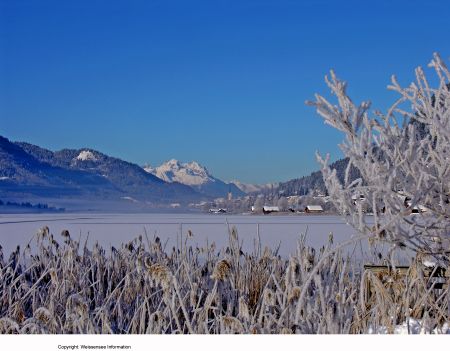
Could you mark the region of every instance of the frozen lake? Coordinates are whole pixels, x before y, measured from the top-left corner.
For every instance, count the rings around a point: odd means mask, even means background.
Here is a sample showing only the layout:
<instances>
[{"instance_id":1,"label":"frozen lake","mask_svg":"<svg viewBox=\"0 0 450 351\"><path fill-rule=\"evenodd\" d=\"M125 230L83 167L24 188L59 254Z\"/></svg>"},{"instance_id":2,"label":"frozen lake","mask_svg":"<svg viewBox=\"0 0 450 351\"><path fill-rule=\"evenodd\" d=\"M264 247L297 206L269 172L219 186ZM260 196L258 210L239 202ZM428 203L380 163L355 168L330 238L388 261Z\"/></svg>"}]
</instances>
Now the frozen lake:
<instances>
[{"instance_id":1,"label":"frozen lake","mask_svg":"<svg viewBox=\"0 0 450 351\"><path fill-rule=\"evenodd\" d=\"M166 248L170 249L178 243L181 232L185 238L188 230L192 231L193 237L189 239L191 245L201 247L215 242L217 248L223 247L228 242L228 228L235 226L246 250L252 250L254 246L254 241L259 235L263 246L274 248L280 245L280 255L287 256L295 251L297 241L300 235L307 232L307 244L318 248L326 243L330 232L334 234L334 242L338 243L349 239L356 233L354 229L346 224L340 216L308 215L272 216L240 215L178 214L98 214L62 213L60 214L6 214L0 215L0 242L7 256L18 244L22 247L27 244L35 233L44 226L48 226L57 240L63 242L60 234L63 229L68 229L73 238L80 238L85 241L89 233L89 246L97 241L107 249L110 245L119 246L141 235L147 234L150 239L158 235L165 244L167 240ZM362 250L358 245L359 255Z\"/></svg>"}]
</instances>

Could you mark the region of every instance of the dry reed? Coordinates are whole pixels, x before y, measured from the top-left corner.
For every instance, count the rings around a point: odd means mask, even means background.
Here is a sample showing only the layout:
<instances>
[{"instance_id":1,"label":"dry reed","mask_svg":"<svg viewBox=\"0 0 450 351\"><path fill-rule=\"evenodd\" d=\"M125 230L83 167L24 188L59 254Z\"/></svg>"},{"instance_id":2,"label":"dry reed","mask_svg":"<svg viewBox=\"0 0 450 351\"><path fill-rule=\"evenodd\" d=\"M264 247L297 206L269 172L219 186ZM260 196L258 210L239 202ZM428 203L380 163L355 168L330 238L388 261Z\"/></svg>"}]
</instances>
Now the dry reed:
<instances>
[{"instance_id":1,"label":"dry reed","mask_svg":"<svg viewBox=\"0 0 450 351\"><path fill-rule=\"evenodd\" d=\"M446 288L436 289L418 258L412 262L407 275L364 273L360 265L350 257L343 257L339 250L334 250L331 237L327 246L318 251L306 246L304 237L299 238L295 252L289 258L283 259L274 251L256 244L254 252L244 253L235 228L230 230L229 245L218 252L213 244L203 248L189 246L187 239L193 236L192 231L180 249L163 250L159 237L145 242L140 237L118 248L112 247L107 251L97 243L91 249L72 238L67 230L62 232L63 244L54 238L47 226L40 230L31 246L22 251L18 247L6 261L0 253L0 333L264 333L340 333L395 332L395 327L412 319L419 320L423 323L422 333L440 330L449 325L448 278L443 277Z\"/></svg>"}]
</instances>

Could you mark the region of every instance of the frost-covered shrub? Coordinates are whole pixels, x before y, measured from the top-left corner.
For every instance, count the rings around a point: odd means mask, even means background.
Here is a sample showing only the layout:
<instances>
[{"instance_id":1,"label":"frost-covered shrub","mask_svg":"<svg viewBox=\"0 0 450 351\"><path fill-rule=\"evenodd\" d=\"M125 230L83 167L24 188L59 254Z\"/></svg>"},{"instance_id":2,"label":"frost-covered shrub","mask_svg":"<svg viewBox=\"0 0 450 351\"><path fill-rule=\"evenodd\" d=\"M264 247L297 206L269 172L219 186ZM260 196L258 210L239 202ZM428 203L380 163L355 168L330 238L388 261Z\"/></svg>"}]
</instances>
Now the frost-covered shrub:
<instances>
[{"instance_id":1,"label":"frost-covered shrub","mask_svg":"<svg viewBox=\"0 0 450 351\"><path fill-rule=\"evenodd\" d=\"M428 66L433 69L437 79L428 80L422 68L416 68L416 80L407 87L401 87L394 75L388 89L398 93L399 97L385 113L370 110L370 102L363 102L357 106L346 93L346 83L338 79L332 70L330 77L326 77L326 83L336 97L337 105L332 104L322 96L316 94L316 101L307 103L316 107L317 111L328 124L344 133L346 139L340 147L345 155L350 161L348 167L355 166L361 174L361 178L353 181L347 176L342 183L328 166L329 157L323 158L317 154L328 191L332 200L341 213L348 214L347 219L359 232L373 239L377 239L390 243L393 253L397 247L407 247L422 254L430 254L441 260L448 258L450 230L450 95L449 87L450 72L437 53ZM368 203L374 214L374 223L369 224L363 210L363 202ZM355 202L355 198L365 200Z\"/></svg>"}]
</instances>

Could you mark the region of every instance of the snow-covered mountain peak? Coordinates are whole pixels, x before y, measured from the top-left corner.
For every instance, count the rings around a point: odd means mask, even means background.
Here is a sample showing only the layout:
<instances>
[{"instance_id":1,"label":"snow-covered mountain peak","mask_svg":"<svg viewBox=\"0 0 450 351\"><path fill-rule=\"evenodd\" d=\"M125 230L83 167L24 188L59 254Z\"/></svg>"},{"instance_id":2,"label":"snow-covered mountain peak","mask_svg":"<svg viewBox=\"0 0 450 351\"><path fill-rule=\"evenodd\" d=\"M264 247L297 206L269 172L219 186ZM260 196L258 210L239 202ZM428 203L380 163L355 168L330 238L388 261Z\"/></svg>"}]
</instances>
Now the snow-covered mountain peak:
<instances>
[{"instance_id":1,"label":"snow-covered mountain peak","mask_svg":"<svg viewBox=\"0 0 450 351\"><path fill-rule=\"evenodd\" d=\"M142 168L147 172L152 174L167 182L178 182L187 185L204 194L218 198L219 197L226 197L230 191L235 196L242 196L246 194L233 184L228 184L210 174L206 167L195 161L183 163L175 159L172 159L154 168L150 165L146 165Z\"/></svg>"},{"instance_id":2,"label":"snow-covered mountain peak","mask_svg":"<svg viewBox=\"0 0 450 351\"><path fill-rule=\"evenodd\" d=\"M194 161L191 161L193 162L183 164L183 165L186 169L190 170L191 173L196 174L203 177L212 179L213 178L207 169L207 168L198 163Z\"/></svg>"},{"instance_id":3,"label":"snow-covered mountain peak","mask_svg":"<svg viewBox=\"0 0 450 351\"><path fill-rule=\"evenodd\" d=\"M172 168L179 168L181 165L179 161L175 159L172 159L163 164L164 165L168 166Z\"/></svg>"},{"instance_id":4,"label":"snow-covered mountain peak","mask_svg":"<svg viewBox=\"0 0 450 351\"><path fill-rule=\"evenodd\" d=\"M153 169L150 165L143 167L147 172L151 173L167 182L177 182L189 185L201 185L208 182L214 182L215 180L208 172L206 168L194 161L187 163L182 163L175 159L172 159Z\"/></svg>"},{"instance_id":5,"label":"snow-covered mountain peak","mask_svg":"<svg viewBox=\"0 0 450 351\"><path fill-rule=\"evenodd\" d=\"M93 152L92 152L88 150L82 150L76 158L77 160L82 161L97 161L97 159Z\"/></svg>"}]
</instances>

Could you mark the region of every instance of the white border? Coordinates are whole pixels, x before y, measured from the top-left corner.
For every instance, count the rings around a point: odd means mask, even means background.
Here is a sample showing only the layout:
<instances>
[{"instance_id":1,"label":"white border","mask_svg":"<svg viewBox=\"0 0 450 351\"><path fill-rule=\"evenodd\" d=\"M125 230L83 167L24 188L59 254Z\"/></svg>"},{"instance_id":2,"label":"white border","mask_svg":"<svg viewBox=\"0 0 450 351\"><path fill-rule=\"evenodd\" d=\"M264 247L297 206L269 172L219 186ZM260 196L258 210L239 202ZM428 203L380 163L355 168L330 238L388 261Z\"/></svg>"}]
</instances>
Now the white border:
<instances>
[{"instance_id":1,"label":"white border","mask_svg":"<svg viewBox=\"0 0 450 351\"><path fill-rule=\"evenodd\" d=\"M316 335L232 335L106 335L0 335L0 350L7 350L59 351L64 350L97 350L93 348L82 349L82 345L93 346L106 346L105 350L123 350L119 348L108 348L108 345L122 345L129 346L128 350L136 351L145 350L178 350L213 351L217 350L236 351L240 350L255 351L267 350L274 351L306 350L310 351L323 350L368 351L407 350L416 350L445 349L445 344L449 345L450 338L445 335Z\"/></svg>"}]
</instances>

